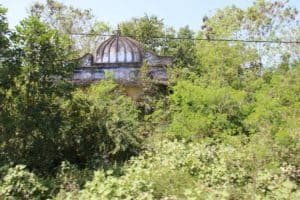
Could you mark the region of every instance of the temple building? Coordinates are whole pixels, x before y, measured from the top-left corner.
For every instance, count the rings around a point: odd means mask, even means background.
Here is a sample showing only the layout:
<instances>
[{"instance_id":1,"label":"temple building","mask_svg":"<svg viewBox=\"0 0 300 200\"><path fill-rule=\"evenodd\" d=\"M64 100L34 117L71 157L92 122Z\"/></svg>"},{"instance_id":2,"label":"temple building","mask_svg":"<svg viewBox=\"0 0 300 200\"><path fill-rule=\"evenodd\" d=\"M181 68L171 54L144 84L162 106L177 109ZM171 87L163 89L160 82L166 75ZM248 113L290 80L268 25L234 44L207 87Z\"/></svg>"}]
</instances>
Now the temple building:
<instances>
[{"instance_id":1,"label":"temple building","mask_svg":"<svg viewBox=\"0 0 300 200\"><path fill-rule=\"evenodd\" d=\"M122 36L118 30L115 35L112 36L100 44L94 56L90 53L83 56L81 59L80 65L75 70L73 76L73 81L77 83L89 83L103 79L110 74L119 83L126 86L138 85L138 81L139 79L141 66L145 63L148 67L148 76L155 82L159 84L167 84L167 74L166 67L171 64L172 60L171 57L165 56L159 56L152 52L144 50L140 44L135 40L129 37Z\"/></svg>"}]
</instances>

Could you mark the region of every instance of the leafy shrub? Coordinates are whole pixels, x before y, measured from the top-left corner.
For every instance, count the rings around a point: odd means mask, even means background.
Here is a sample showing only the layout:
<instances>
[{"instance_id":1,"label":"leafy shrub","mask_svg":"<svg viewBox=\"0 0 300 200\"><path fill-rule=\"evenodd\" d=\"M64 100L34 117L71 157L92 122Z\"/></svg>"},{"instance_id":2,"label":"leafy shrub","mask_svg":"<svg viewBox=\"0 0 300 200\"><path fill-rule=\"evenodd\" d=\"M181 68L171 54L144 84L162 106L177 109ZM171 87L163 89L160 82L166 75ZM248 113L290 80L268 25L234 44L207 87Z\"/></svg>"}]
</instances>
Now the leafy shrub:
<instances>
[{"instance_id":1,"label":"leafy shrub","mask_svg":"<svg viewBox=\"0 0 300 200\"><path fill-rule=\"evenodd\" d=\"M154 149L130 160L123 169L123 175L119 176L115 176L112 171L96 171L93 180L87 183L82 191L70 197L82 199L183 199L249 199L255 197L266 199L296 199L299 195L297 182L290 179L288 175L276 163L281 162L274 156L278 153L274 149L273 143L268 144L267 139L257 144L257 138L253 138L249 144L245 145L240 144L224 145L220 144L216 146L209 143L198 143L172 142L165 140L161 144L157 143Z\"/></svg>"},{"instance_id":2,"label":"leafy shrub","mask_svg":"<svg viewBox=\"0 0 300 200\"><path fill-rule=\"evenodd\" d=\"M26 200L37 199L44 199L47 191L47 188L41 183L39 179L35 174L31 173L26 170L24 165L18 165L13 168L8 169L7 173L4 177L2 183L1 181L0 190L0 195L1 199L22 199Z\"/></svg>"},{"instance_id":3,"label":"leafy shrub","mask_svg":"<svg viewBox=\"0 0 300 200\"><path fill-rule=\"evenodd\" d=\"M122 161L139 152L141 145L142 138L139 133L138 112L132 100L125 96L118 90L118 86L111 81L102 81L98 84L93 85L85 90L78 90L73 95L73 99L65 102L62 106L64 113L64 119L62 128L60 129L61 137L61 141L62 152L69 161L76 163L82 166L90 164L98 166L107 163L112 163L116 161Z\"/></svg>"},{"instance_id":4,"label":"leafy shrub","mask_svg":"<svg viewBox=\"0 0 300 200\"><path fill-rule=\"evenodd\" d=\"M62 162L62 163L56 176L56 184L59 190L58 194L56 195L56 199L68 199L78 193L86 181L90 179L92 175L87 169L82 170L78 169L79 168L74 165L71 164L67 161Z\"/></svg>"},{"instance_id":5,"label":"leafy shrub","mask_svg":"<svg viewBox=\"0 0 300 200\"><path fill-rule=\"evenodd\" d=\"M193 139L207 137L207 136L211 137L219 135L225 132L226 134L233 135L239 134L245 131L243 128L242 123L247 110L247 106L245 106L246 98L245 92L236 90L229 87L217 88L219 87L204 87L196 85L189 81L180 81L174 88L174 93L171 98L173 112L172 117L172 121L170 127L170 133L180 138L188 138Z\"/></svg>"}]
</instances>

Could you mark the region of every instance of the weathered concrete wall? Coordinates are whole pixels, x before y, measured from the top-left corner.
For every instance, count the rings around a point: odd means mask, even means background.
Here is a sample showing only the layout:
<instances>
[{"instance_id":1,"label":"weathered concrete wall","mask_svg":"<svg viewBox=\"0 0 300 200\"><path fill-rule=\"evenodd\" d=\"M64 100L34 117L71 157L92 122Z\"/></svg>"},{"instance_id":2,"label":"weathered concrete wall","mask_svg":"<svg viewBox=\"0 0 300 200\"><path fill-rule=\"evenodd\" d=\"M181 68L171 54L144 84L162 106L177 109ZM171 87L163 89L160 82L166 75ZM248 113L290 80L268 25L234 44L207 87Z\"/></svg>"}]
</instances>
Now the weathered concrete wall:
<instances>
[{"instance_id":1,"label":"weathered concrete wall","mask_svg":"<svg viewBox=\"0 0 300 200\"><path fill-rule=\"evenodd\" d=\"M171 57L165 57L155 55L153 52L147 52L141 53L136 50L132 51L135 47L128 48L133 52L128 52L118 51L118 55L114 53L116 53L114 48L109 47L110 51L106 53L106 49L103 50L103 54L101 54L101 62L91 54L87 54L80 59L79 67L74 70L73 79L76 83L81 81L86 82L100 80L106 78L110 73L118 81L125 83L128 82L135 82L139 79L140 75L140 68L145 60L148 63L149 67L148 76L152 79L159 82L163 81L163 82L167 81L167 73L165 67L171 64L172 60ZM110 63L102 61L106 59L105 54L109 52ZM125 58L125 54L133 56L129 59ZM135 58L134 56L141 56L144 55L144 58ZM127 46L119 47L121 49L126 47ZM140 62L132 62L136 60ZM117 60L115 57L119 56Z\"/></svg>"},{"instance_id":2,"label":"weathered concrete wall","mask_svg":"<svg viewBox=\"0 0 300 200\"><path fill-rule=\"evenodd\" d=\"M134 67L128 67L126 66L120 67L119 66L114 68L113 67L109 68L89 67L84 67L78 68L74 71L73 80L78 81L90 81L103 79L110 74L117 80L121 81L125 81L132 82L137 81L140 75L140 68ZM165 81L167 80L167 76L166 69L161 67L150 67L149 71L149 75L151 79L159 81Z\"/></svg>"}]
</instances>

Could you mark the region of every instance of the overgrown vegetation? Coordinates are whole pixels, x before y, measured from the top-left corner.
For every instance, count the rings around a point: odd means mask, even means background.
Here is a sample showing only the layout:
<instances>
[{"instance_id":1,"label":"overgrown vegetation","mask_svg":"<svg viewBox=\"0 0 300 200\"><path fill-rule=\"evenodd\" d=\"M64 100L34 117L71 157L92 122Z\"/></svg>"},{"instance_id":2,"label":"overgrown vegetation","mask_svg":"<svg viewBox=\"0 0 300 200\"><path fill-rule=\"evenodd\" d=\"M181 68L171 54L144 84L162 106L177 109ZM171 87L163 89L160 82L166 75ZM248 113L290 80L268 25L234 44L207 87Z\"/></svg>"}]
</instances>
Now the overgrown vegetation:
<instances>
[{"instance_id":1,"label":"overgrown vegetation","mask_svg":"<svg viewBox=\"0 0 300 200\"><path fill-rule=\"evenodd\" d=\"M125 95L121 86L110 79L85 87L74 85L69 81L74 68L78 64L74 58L94 45L95 38L86 38L82 41L69 35L73 31L81 31L85 25L90 33L95 29L105 32L112 29L102 22L92 22L93 17L90 12L66 6L53 0L49 0L44 4L34 4L30 10L30 16L22 21L15 32L9 31L4 8L0 6L0 193L0 199L289 199L300 199L300 44L266 44L257 49L252 43L179 40L169 39L176 36L187 38L197 37L210 39L243 37L254 40L300 40L299 13L285 1L271 1L257 0L250 8L242 9L233 6L218 10L210 16L204 16L202 29L195 33L186 26L177 31L167 26L157 16L145 16L121 23L121 32L137 39L148 49L162 55L173 55L174 63L169 68L169 84L167 88L154 84L146 77L142 77L143 95L136 101ZM147 71L146 65L141 69Z\"/></svg>"}]
</instances>

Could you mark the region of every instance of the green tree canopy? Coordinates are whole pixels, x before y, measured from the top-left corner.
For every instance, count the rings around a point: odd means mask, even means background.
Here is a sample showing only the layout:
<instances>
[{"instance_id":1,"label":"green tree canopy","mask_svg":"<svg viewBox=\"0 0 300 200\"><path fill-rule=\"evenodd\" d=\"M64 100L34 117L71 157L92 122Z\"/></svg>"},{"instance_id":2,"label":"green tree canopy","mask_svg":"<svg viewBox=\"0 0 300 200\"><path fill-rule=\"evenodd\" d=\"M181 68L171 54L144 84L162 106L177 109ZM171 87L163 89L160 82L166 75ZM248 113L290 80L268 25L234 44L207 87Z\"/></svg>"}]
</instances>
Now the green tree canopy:
<instances>
[{"instance_id":1,"label":"green tree canopy","mask_svg":"<svg viewBox=\"0 0 300 200\"><path fill-rule=\"evenodd\" d=\"M30 9L30 14L39 18L43 22L48 25L52 28L58 30L63 33L69 34L69 36L74 43L73 47L78 50L81 55L88 53L93 52L97 46L104 38L98 35L111 33L111 27L107 24L101 21L97 20L90 9L82 9L76 8L72 6L68 6L58 1L54 0L48 0L44 3L39 3L37 2L32 5ZM91 34L99 34L97 35L91 35L89 36L75 35L79 33L80 34L84 33Z\"/></svg>"},{"instance_id":2,"label":"green tree canopy","mask_svg":"<svg viewBox=\"0 0 300 200\"><path fill-rule=\"evenodd\" d=\"M57 31L40 22L36 17L30 17L21 22L21 25L17 27L17 36L14 41L21 49L20 64L19 62L20 73L13 77L14 85L7 90L5 96L3 103L3 110L6 115L1 121L1 140L5 141L1 147L3 152L8 160L25 164L35 168L51 168L57 153L58 148L56 144L56 140L61 121L61 113L59 109L59 102L65 98L69 98L72 87L69 81L74 68L77 62L72 61L75 55L71 48L72 43L68 38Z\"/></svg>"}]
</instances>

